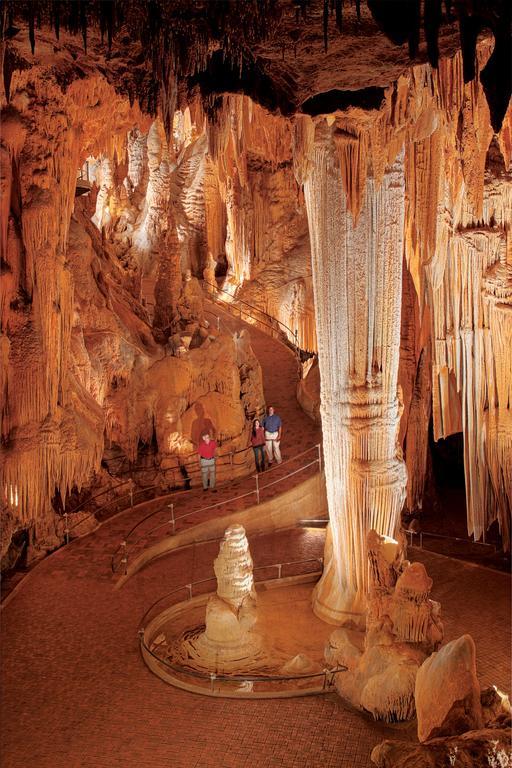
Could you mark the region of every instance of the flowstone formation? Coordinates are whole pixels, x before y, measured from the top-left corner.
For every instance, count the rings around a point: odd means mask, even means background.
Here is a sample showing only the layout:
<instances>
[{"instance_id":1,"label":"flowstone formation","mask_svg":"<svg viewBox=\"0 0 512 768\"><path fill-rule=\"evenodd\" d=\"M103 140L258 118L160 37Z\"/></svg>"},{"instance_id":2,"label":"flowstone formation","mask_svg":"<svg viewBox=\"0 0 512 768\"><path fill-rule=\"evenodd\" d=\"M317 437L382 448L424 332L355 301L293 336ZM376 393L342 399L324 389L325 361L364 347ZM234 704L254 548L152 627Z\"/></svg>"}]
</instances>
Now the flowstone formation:
<instances>
[{"instance_id":1,"label":"flowstone formation","mask_svg":"<svg viewBox=\"0 0 512 768\"><path fill-rule=\"evenodd\" d=\"M380 536L372 529L367 536L368 558L370 563L371 583L368 599L364 648L360 651L358 633L343 629L336 630L331 636L326 651L326 661L332 665L339 663L347 666L349 671L338 676L336 685L340 695L373 715L375 719L391 722L411 719L415 713L414 693L417 674L423 662L440 645L443 635L439 604L429 598L432 582L421 563L411 564L403 559L398 542L388 537Z\"/></svg>"},{"instance_id":2,"label":"flowstone formation","mask_svg":"<svg viewBox=\"0 0 512 768\"><path fill-rule=\"evenodd\" d=\"M182 640L177 642L171 651L170 659L190 667L216 673L235 672L257 666L261 656L261 638L253 629L256 619L256 594L253 577L253 564L244 527L235 524L228 528L220 545L219 553L214 562L214 569L217 582L217 594L209 599L206 610L205 630L188 632Z\"/></svg>"}]
</instances>

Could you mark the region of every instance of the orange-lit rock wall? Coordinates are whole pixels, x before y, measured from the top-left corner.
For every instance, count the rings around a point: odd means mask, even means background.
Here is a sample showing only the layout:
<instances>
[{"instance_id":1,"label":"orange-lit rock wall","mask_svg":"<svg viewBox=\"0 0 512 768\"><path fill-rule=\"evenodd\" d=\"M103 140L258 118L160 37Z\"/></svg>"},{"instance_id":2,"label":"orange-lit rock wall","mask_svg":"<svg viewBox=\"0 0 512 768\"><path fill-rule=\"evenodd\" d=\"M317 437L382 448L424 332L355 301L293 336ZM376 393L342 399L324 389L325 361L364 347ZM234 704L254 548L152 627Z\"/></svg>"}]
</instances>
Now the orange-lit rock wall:
<instances>
[{"instance_id":1,"label":"orange-lit rock wall","mask_svg":"<svg viewBox=\"0 0 512 768\"><path fill-rule=\"evenodd\" d=\"M316 171L315 144L323 130L332 135L329 180L340 192L338 233L312 257L317 281L322 279L325 265L340 250L339 236L351 216L355 232L373 232L346 242L350 260L368 256L368 244L380 248L387 219L368 220L368 212L384 193L392 164L403 155L399 199L404 223L392 249L393 283L386 285L372 271L347 299L387 296L402 322L392 333L393 365L388 394L403 404L398 436L407 469L406 506L411 512L421 508L428 449L428 424L432 414L435 439L463 430L469 531L479 538L496 518L508 544L512 500L511 349L511 109L498 136L494 137L479 80L463 84L461 56L442 60L436 72L426 64L407 69L387 91L380 110L351 109L331 115L283 119L240 95L224 95L215 115L205 113L196 98L177 112L169 137L160 118L150 120L115 93L84 55L82 79L76 79L75 60L63 47L57 55L43 33L36 57L12 75L9 104L3 99L1 160L2 256L0 375L3 501L22 523L37 521L38 537L51 539L51 498L88 484L102 457L104 435L134 458L139 440L151 439L149 421L160 418L152 403L139 403L150 370L165 357L165 344L178 344L192 300L182 282L185 270L212 276L212 257L226 289L281 320L303 349L332 354L334 340L317 338L319 313L341 311L339 294L325 294L326 308L315 307L310 241L330 211L321 182L304 194ZM186 397L170 420L156 429L162 443L179 452L190 445L179 421L193 404L190 393L205 397L192 371ZM90 197L78 202L72 219L76 172L86 161L94 183ZM237 414L229 439L242 442L246 437ZM120 412L123 388L134 396L133 408ZM355 339L349 328L334 326L333 339ZM485 41L479 47L479 68L490 54ZM389 438L387 459L394 461L395 443ZM228 352L236 379L238 353ZM310 388L311 413L318 412ZM397 343L399 365L395 383Z\"/></svg>"},{"instance_id":2,"label":"orange-lit rock wall","mask_svg":"<svg viewBox=\"0 0 512 768\"><path fill-rule=\"evenodd\" d=\"M0 456L3 556L15 531L29 530L29 558L57 546L63 537L62 511L70 494L91 486L112 485L112 479L100 466L106 445L115 444L131 462L136 460L140 442L150 444L154 434L158 451L154 461L164 469L195 449L197 434L207 420L226 451L247 447L250 420L263 408L261 370L246 337L237 340L208 326L196 282L182 288L182 272L200 261L205 227L203 185L206 137L192 125L189 111L176 117L173 147L169 146L160 122L146 118L91 68L64 89L58 84L63 70L73 73L73 59L64 52L55 58L41 40L34 64L12 75L9 104L3 103L1 159L2 209L2 239L0 408L3 442ZM82 167L94 182L89 196L75 199L77 172ZM172 484L177 475L162 474L162 485ZM250 471L250 462L238 471Z\"/></svg>"},{"instance_id":3,"label":"orange-lit rock wall","mask_svg":"<svg viewBox=\"0 0 512 768\"><path fill-rule=\"evenodd\" d=\"M47 76L42 60L26 70L14 72L11 83L11 98L2 115L3 238L2 329L3 370L2 375L2 432L6 446L2 452L2 503L13 511L19 523L35 522L35 536L44 544L53 545L55 541L53 526L48 524L51 501L57 490L63 500L71 486L80 486L88 481L102 454L102 418L98 408L89 398L71 372L71 340L74 317L74 296L72 274L66 260L66 249L75 194L76 176L85 156L103 147L113 150L112 134L135 118L127 102L119 100L103 78L90 73L87 81L72 81L64 94L54 78ZM71 66L71 61L62 61L63 68Z\"/></svg>"},{"instance_id":4,"label":"orange-lit rock wall","mask_svg":"<svg viewBox=\"0 0 512 768\"><path fill-rule=\"evenodd\" d=\"M227 259L227 273L224 288L278 319L290 329L290 338L296 335L302 349L315 350L316 344L308 229L303 197L294 177L293 158L293 132L291 122L269 114L245 96L226 96L215 123L208 126L209 156L209 179L206 190L208 249L216 260L221 255Z\"/></svg>"}]
</instances>

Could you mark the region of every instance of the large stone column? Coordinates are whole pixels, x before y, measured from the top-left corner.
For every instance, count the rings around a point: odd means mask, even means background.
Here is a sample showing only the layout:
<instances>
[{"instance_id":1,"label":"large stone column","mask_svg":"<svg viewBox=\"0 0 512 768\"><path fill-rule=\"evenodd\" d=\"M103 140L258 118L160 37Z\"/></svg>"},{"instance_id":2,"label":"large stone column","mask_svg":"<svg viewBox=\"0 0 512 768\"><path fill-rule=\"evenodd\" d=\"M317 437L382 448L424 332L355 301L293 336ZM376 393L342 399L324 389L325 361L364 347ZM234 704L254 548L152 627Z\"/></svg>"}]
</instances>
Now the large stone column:
<instances>
[{"instance_id":1,"label":"large stone column","mask_svg":"<svg viewBox=\"0 0 512 768\"><path fill-rule=\"evenodd\" d=\"M340 157L331 129L323 124L317 128L309 172L304 186L310 232L321 384L321 412L330 525L324 573L314 593L313 606L316 615L329 622L342 624L361 618L368 581L366 534L372 528L385 535L396 535L405 495L406 471L397 443L401 407L397 384L398 376L404 223L404 174L402 153L388 167L380 184L370 177L363 184L361 208L356 221L349 210L341 174ZM338 144L344 141L343 135L337 135Z\"/></svg>"}]
</instances>

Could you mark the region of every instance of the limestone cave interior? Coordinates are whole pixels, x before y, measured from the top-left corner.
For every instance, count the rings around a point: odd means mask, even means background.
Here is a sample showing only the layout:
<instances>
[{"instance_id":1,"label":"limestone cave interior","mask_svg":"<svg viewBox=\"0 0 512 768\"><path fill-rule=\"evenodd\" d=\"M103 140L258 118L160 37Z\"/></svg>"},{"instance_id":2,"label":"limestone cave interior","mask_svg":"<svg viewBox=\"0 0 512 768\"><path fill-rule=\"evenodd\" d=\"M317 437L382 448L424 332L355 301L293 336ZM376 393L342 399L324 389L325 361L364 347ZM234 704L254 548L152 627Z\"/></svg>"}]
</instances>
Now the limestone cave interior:
<instances>
[{"instance_id":1,"label":"limestone cave interior","mask_svg":"<svg viewBox=\"0 0 512 768\"><path fill-rule=\"evenodd\" d=\"M2 71L0 141L0 445L1 641L0 764L2 768L271 768L505 768L512 765L511 722L512 300L512 105L511 6L505 0L4 0L0 4Z\"/></svg>"}]
</instances>

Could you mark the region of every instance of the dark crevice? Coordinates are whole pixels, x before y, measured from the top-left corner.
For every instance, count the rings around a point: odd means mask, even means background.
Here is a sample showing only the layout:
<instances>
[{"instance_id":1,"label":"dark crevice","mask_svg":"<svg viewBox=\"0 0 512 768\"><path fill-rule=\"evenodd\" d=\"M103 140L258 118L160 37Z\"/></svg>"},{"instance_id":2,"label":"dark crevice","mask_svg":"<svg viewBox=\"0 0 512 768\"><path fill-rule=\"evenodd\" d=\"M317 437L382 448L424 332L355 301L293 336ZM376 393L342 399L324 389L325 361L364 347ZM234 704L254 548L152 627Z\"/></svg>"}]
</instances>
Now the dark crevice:
<instances>
[{"instance_id":1,"label":"dark crevice","mask_svg":"<svg viewBox=\"0 0 512 768\"><path fill-rule=\"evenodd\" d=\"M338 110L343 111L351 107L358 107L365 110L378 110L381 106L384 99L385 89L376 86L366 88L352 91L344 91L335 89L319 94L308 99L301 105L301 111L311 116L332 113Z\"/></svg>"},{"instance_id":2,"label":"dark crevice","mask_svg":"<svg viewBox=\"0 0 512 768\"><path fill-rule=\"evenodd\" d=\"M215 112L219 105L220 97L225 93L242 93L248 96L271 112L279 112L284 116L290 116L296 111L296 105L287 92L279 89L276 84L262 69L258 62L244 60L241 66L235 66L225 59L222 51L216 51L209 59L206 69L188 78L186 89L190 92L198 87L209 112Z\"/></svg>"}]
</instances>

